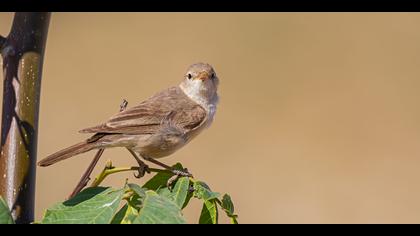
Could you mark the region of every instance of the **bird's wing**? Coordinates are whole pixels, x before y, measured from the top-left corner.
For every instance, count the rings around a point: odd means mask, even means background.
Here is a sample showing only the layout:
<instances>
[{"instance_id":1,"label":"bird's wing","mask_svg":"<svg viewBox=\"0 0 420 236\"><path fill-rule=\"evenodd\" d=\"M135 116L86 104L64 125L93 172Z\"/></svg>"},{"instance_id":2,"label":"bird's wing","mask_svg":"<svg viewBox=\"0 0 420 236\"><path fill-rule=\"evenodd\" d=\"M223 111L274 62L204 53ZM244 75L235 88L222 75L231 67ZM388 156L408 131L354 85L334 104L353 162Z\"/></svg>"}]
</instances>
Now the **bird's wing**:
<instances>
[{"instance_id":1,"label":"bird's wing","mask_svg":"<svg viewBox=\"0 0 420 236\"><path fill-rule=\"evenodd\" d=\"M106 122L97 126L92 127L81 130L82 133L109 133L132 134L152 134L157 132L161 127L161 123L170 116L171 121L170 123L182 129L186 132L195 128L204 122L207 116L206 112L201 106L194 102L184 94L182 90L177 87L174 87L163 91L153 96L136 106L125 110L113 116Z\"/></svg>"}]
</instances>

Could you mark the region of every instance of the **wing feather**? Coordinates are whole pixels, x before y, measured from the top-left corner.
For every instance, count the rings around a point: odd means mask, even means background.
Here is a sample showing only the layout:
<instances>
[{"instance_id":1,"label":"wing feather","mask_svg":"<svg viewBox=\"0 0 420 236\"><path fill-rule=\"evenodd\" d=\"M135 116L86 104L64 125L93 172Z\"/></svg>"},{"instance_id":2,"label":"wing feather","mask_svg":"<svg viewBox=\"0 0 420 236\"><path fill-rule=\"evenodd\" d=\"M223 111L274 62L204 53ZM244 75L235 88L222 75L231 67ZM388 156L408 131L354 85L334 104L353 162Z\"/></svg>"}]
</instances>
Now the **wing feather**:
<instances>
[{"instance_id":1,"label":"wing feather","mask_svg":"<svg viewBox=\"0 0 420 236\"><path fill-rule=\"evenodd\" d=\"M202 107L187 97L179 87L172 87L153 96L136 106L125 110L114 115L106 122L97 126L92 127L81 130L82 133L111 133L134 134L152 134L158 131L161 127L162 121L171 113L176 113L171 115L171 123L182 129L186 132L193 129L203 123L206 118L207 114L203 107Z\"/></svg>"}]
</instances>

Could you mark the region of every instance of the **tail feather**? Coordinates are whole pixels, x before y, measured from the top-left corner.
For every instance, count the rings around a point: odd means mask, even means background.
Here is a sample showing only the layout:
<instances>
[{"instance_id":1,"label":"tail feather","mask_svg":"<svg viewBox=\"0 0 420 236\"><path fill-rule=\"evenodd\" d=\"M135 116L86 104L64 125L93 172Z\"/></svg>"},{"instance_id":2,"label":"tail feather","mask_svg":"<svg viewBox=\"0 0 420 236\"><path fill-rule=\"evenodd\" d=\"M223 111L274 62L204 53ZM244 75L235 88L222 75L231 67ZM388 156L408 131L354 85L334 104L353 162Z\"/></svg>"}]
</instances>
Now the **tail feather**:
<instances>
[{"instance_id":1,"label":"tail feather","mask_svg":"<svg viewBox=\"0 0 420 236\"><path fill-rule=\"evenodd\" d=\"M84 141L59 151L49 156L38 162L38 165L43 167L48 166L71 157L91 150L95 148L96 146L95 142L90 142Z\"/></svg>"}]
</instances>

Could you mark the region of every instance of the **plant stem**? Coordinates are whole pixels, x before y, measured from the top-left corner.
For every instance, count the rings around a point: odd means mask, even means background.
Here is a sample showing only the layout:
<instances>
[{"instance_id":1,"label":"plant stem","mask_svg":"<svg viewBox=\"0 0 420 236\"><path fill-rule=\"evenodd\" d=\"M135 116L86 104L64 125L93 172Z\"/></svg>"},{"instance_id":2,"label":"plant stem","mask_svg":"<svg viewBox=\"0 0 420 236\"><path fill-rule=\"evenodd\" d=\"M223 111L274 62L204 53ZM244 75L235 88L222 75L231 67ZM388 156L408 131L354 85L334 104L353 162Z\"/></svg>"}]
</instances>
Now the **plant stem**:
<instances>
[{"instance_id":1,"label":"plant stem","mask_svg":"<svg viewBox=\"0 0 420 236\"><path fill-rule=\"evenodd\" d=\"M82 176L79 182L76 186L75 188L69 196L68 199L72 198L80 192L87 184L90 179L90 176L93 170L103 153L105 149L99 149L96 154L94 158L83 175Z\"/></svg>"},{"instance_id":2,"label":"plant stem","mask_svg":"<svg viewBox=\"0 0 420 236\"><path fill-rule=\"evenodd\" d=\"M7 38L0 38L0 45L3 62L3 73L4 79L1 136L0 175L0 195L4 198L11 209L12 216L16 223L31 223L34 218L34 207L37 141L41 82L44 54L50 18L50 13L27 13L19 12L15 14L11 30Z\"/></svg>"},{"instance_id":3,"label":"plant stem","mask_svg":"<svg viewBox=\"0 0 420 236\"><path fill-rule=\"evenodd\" d=\"M95 179L90 186L91 187L96 187L100 185L108 175L109 175L121 172L132 171L138 171L139 169L139 167L119 167L119 168L112 166L112 165L111 161L108 161L106 165L102 171ZM169 170L165 170L153 168L149 168L147 169L151 172L160 173L158 172L173 173Z\"/></svg>"},{"instance_id":4,"label":"plant stem","mask_svg":"<svg viewBox=\"0 0 420 236\"><path fill-rule=\"evenodd\" d=\"M2 49L6 41L6 38L0 35L0 51Z\"/></svg>"},{"instance_id":5,"label":"plant stem","mask_svg":"<svg viewBox=\"0 0 420 236\"><path fill-rule=\"evenodd\" d=\"M84 173L76 186L68 198L69 199L73 197L77 194L86 186L90 179L90 176L93 171L94 168L105 150L106 149L99 149L96 154L94 158L90 164L87 169ZM120 105L120 109L119 111L121 112L125 110L128 104L128 103L124 98L123 101Z\"/></svg>"}]
</instances>

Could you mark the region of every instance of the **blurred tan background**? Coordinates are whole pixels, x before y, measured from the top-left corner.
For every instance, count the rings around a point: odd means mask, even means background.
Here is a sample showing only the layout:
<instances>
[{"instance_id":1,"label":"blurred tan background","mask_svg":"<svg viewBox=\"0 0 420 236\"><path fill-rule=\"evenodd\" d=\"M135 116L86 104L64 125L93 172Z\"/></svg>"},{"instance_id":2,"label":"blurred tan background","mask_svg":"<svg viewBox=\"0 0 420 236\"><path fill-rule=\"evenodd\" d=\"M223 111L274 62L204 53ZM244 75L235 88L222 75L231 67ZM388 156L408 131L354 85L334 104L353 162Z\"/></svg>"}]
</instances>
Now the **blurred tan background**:
<instances>
[{"instance_id":1,"label":"blurred tan background","mask_svg":"<svg viewBox=\"0 0 420 236\"><path fill-rule=\"evenodd\" d=\"M220 78L220 105L213 126L184 148L164 161L170 165L180 161L192 171L196 178L204 180L216 191L230 193L234 201L241 223L420 223L420 14L408 13L165 13L53 13L47 44L42 85L41 110L39 128L38 159L87 137L76 131L103 121L116 112L122 99L126 98L132 106L162 89L180 82L188 64L200 61L212 63ZM45 208L63 199L69 194L93 156L94 151L47 168L37 168L36 216L40 218ZM101 169L106 159L112 159L116 166L126 166L135 164L129 153L120 149L106 151L97 170ZM141 183L146 181L133 179L131 173L113 175L104 183L117 187L122 185L126 177ZM0 33L5 36L10 29L13 13L0 13ZM185 213L190 223L195 223L200 211L200 204L195 202Z\"/></svg>"}]
</instances>

